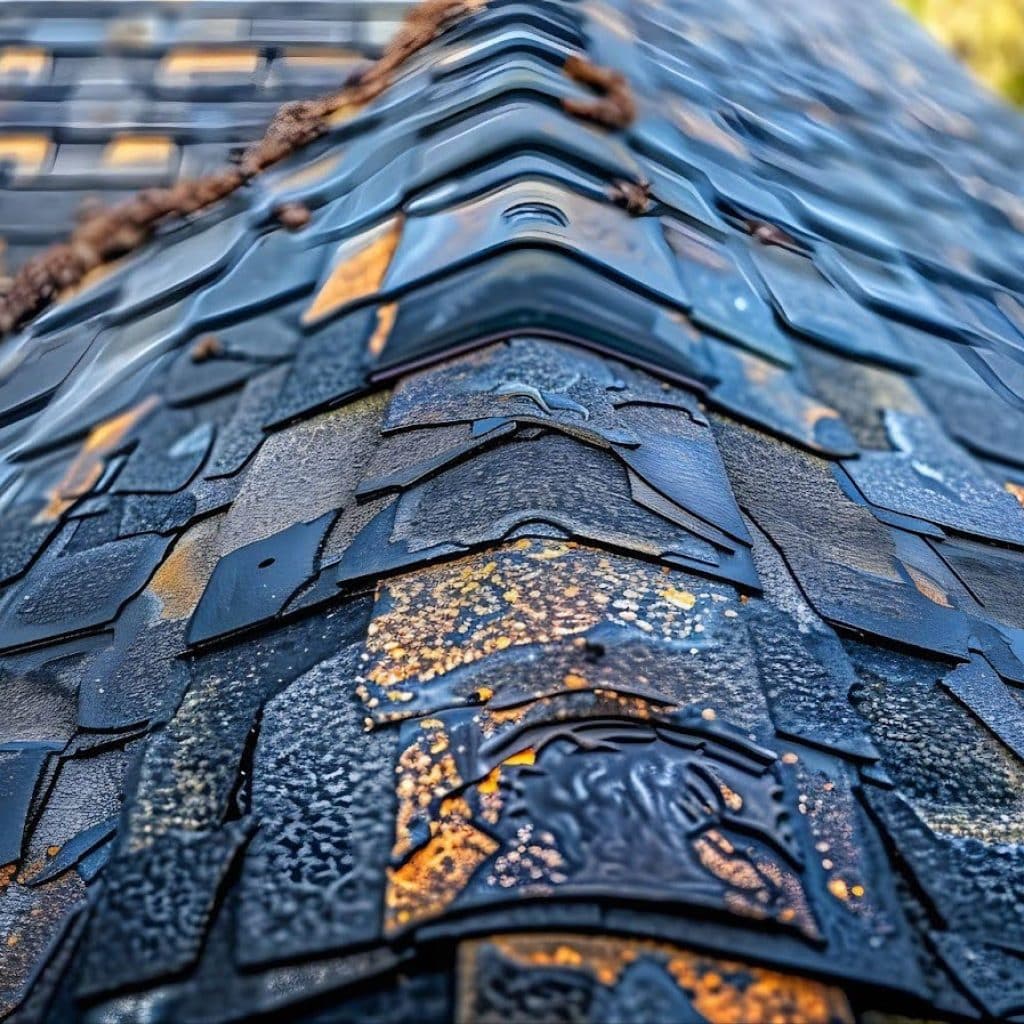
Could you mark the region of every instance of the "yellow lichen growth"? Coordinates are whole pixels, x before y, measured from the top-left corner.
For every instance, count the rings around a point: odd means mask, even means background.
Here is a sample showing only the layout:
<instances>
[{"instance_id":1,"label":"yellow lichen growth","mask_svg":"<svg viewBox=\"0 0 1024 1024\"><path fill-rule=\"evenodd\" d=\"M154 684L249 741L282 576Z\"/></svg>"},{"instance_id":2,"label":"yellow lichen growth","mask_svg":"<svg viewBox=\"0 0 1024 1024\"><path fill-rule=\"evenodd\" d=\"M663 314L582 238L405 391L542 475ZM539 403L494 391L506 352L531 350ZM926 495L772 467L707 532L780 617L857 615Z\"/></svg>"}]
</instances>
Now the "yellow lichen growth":
<instances>
[{"instance_id":1,"label":"yellow lichen growth","mask_svg":"<svg viewBox=\"0 0 1024 1024\"><path fill-rule=\"evenodd\" d=\"M430 567L386 581L379 591L380 612L369 625L362 680L383 688L391 701L399 684L426 683L455 669L517 645L551 643L580 635L604 620L674 640L684 640L704 630L701 618L703 606L728 601L723 595L699 594L672 585L671 578L690 580L682 573L668 579L659 569L638 561L564 542L524 539L502 548ZM588 685L578 668L563 680L570 690Z\"/></svg>"},{"instance_id":2,"label":"yellow lichen growth","mask_svg":"<svg viewBox=\"0 0 1024 1024\"><path fill-rule=\"evenodd\" d=\"M692 609L696 602L696 597L691 593L670 587L661 591L661 596L665 598L668 602L686 610Z\"/></svg>"}]
</instances>

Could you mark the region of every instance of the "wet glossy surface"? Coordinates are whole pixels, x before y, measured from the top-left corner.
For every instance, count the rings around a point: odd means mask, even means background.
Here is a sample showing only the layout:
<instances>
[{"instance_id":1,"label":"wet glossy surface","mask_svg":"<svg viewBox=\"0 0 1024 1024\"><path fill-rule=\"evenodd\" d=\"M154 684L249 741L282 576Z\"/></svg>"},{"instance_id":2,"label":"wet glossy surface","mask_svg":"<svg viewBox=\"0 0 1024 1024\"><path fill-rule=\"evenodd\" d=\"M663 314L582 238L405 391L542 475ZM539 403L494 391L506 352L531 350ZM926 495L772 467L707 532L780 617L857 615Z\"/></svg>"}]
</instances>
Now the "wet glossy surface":
<instances>
[{"instance_id":1,"label":"wet glossy surface","mask_svg":"<svg viewBox=\"0 0 1024 1024\"><path fill-rule=\"evenodd\" d=\"M266 1014L288 1021L853 1021L876 1009L923 1019L1024 1019L1024 611L1024 257L1023 123L977 88L895 10L881 3L491 2L418 53L383 95L216 209L161 237L0 344L0 952L0 1013L22 1004L22 1020L213 1022ZM46 169L0 183L0 226L15 261L72 218L70 194L101 183L94 86L77 65L111 37L140 98L133 132L179 116L171 146L123 144L102 174L134 187L123 161L163 154L157 177L257 135L277 100L311 92L315 67L342 68L288 57L301 42L375 49L401 12L383 3L345 18L326 0L289 7L221 0L161 12L54 1L45 19L6 4L0 32L30 80L0 83L0 133L58 132ZM561 69L577 52L628 81L637 116L611 129L565 110L595 95ZM24 195L50 194L36 230L24 220ZM286 200L309 211L288 230L274 212Z\"/></svg>"}]
</instances>

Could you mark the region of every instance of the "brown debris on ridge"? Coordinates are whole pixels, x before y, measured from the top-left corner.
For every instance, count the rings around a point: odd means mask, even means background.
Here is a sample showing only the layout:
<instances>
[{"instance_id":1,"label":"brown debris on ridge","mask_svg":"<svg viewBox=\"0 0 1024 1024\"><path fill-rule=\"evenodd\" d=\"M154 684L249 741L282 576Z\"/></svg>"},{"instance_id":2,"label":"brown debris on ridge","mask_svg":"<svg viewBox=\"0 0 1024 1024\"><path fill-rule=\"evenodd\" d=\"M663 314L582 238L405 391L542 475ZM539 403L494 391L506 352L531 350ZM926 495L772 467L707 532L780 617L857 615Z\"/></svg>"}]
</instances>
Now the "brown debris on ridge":
<instances>
[{"instance_id":1,"label":"brown debris on ridge","mask_svg":"<svg viewBox=\"0 0 1024 1024\"><path fill-rule=\"evenodd\" d=\"M290 231L300 230L308 224L311 218L311 212L308 207L300 202L284 203L275 210L275 214L280 224Z\"/></svg>"},{"instance_id":2,"label":"brown debris on ridge","mask_svg":"<svg viewBox=\"0 0 1024 1024\"><path fill-rule=\"evenodd\" d=\"M609 128L620 129L629 125L636 116L636 106L627 80L619 71L597 65L581 55L572 55L566 60L564 71L574 81L592 88L599 94L596 98L584 100L567 96L562 101L563 108L572 115L591 120Z\"/></svg>"},{"instance_id":3,"label":"brown debris on ridge","mask_svg":"<svg viewBox=\"0 0 1024 1024\"><path fill-rule=\"evenodd\" d=\"M408 14L378 61L358 73L341 88L316 99L287 103L277 111L262 139L247 148L238 164L196 179L185 179L165 188L149 188L112 207L89 208L66 242L57 243L27 261L0 295L0 338L48 306L61 292L80 283L86 274L103 264L136 249L151 238L157 227L171 220L192 214L239 190L249 179L328 132L330 115L346 107L360 107L378 96L390 85L395 70L458 19L484 6L484 0L425 0Z\"/></svg>"},{"instance_id":4,"label":"brown debris on ridge","mask_svg":"<svg viewBox=\"0 0 1024 1024\"><path fill-rule=\"evenodd\" d=\"M630 214L638 216L647 212L651 203L651 188L650 183L645 181L640 183L616 178L608 190L608 196L612 201L626 209Z\"/></svg>"}]
</instances>

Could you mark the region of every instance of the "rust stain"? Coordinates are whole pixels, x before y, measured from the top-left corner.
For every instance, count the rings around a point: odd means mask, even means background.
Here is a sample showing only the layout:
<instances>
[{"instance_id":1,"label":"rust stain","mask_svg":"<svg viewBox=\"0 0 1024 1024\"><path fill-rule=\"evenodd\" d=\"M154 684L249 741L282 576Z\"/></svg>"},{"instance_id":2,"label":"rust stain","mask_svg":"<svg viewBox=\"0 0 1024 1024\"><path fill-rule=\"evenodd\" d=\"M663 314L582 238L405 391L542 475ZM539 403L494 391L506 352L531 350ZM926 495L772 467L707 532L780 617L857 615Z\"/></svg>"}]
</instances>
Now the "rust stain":
<instances>
[{"instance_id":1,"label":"rust stain","mask_svg":"<svg viewBox=\"0 0 1024 1024\"><path fill-rule=\"evenodd\" d=\"M613 936L526 933L499 935L468 943L463 947L462 968L471 967L476 952L485 944L493 946L507 960L527 968L564 968L588 973L604 986L616 986L626 968L642 958L659 963L689 999L695 1011L705 1019L720 1024L852 1024L853 1016L845 996L837 988L812 980L734 961L693 952L667 943ZM460 1001L460 1019L465 1022L472 1019L472 970L462 970L463 986Z\"/></svg>"},{"instance_id":2,"label":"rust stain","mask_svg":"<svg viewBox=\"0 0 1024 1024\"><path fill-rule=\"evenodd\" d=\"M286 64L301 67L320 67L343 68L365 60L364 56L357 51L343 48L327 47L312 47L300 49L296 48L286 49L280 60Z\"/></svg>"},{"instance_id":3,"label":"rust stain","mask_svg":"<svg viewBox=\"0 0 1024 1024\"><path fill-rule=\"evenodd\" d=\"M203 335L192 345L189 355L192 363L202 363L223 354L224 347L217 335L211 333Z\"/></svg>"},{"instance_id":4,"label":"rust stain","mask_svg":"<svg viewBox=\"0 0 1024 1024\"><path fill-rule=\"evenodd\" d=\"M1018 501L1024 507L1024 485L1019 484L1009 481L1005 482L1005 489L1018 500Z\"/></svg>"},{"instance_id":5,"label":"rust stain","mask_svg":"<svg viewBox=\"0 0 1024 1024\"><path fill-rule=\"evenodd\" d=\"M324 318L345 305L373 294L378 291L396 250L402 231L401 217L395 217L342 244L338 251L336 264L302 317L302 323L309 324Z\"/></svg>"},{"instance_id":6,"label":"rust stain","mask_svg":"<svg viewBox=\"0 0 1024 1024\"><path fill-rule=\"evenodd\" d=\"M83 275L77 283L61 290L54 301L61 303L69 301L110 277L123 265L124 260L118 259L97 266Z\"/></svg>"},{"instance_id":7,"label":"rust stain","mask_svg":"<svg viewBox=\"0 0 1024 1024\"><path fill-rule=\"evenodd\" d=\"M134 427L160 403L156 395L151 395L130 409L95 426L90 432L78 453L69 465L62 479L50 492L48 502L35 518L36 523L55 521L79 498L88 492L101 477L106 458L120 446Z\"/></svg>"}]
</instances>

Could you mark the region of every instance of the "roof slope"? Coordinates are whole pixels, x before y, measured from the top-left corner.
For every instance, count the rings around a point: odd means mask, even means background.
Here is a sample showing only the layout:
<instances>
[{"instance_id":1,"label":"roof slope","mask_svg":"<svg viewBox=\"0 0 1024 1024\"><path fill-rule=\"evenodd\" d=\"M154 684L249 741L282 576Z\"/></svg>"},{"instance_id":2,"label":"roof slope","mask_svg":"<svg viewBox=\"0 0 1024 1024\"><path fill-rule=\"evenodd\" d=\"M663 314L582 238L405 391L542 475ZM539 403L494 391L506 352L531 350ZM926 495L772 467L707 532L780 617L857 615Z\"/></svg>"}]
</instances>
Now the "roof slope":
<instances>
[{"instance_id":1,"label":"roof slope","mask_svg":"<svg viewBox=\"0 0 1024 1024\"><path fill-rule=\"evenodd\" d=\"M0 344L0 862L0 919L6 931L0 998L26 1020L450 1020L851 1021L875 1009L935 1018L1024 1018L1024 705L1024 434L1021 119L976 87L896 9L877 3L493 0L408 58L381 96L338 113L328 132L204 213L170 225Z\"/></svg>"}]
</instances>

